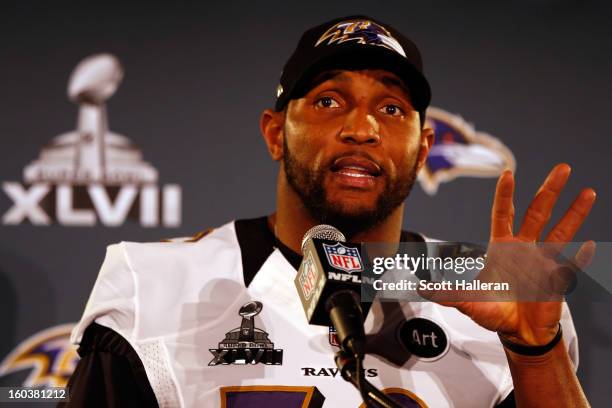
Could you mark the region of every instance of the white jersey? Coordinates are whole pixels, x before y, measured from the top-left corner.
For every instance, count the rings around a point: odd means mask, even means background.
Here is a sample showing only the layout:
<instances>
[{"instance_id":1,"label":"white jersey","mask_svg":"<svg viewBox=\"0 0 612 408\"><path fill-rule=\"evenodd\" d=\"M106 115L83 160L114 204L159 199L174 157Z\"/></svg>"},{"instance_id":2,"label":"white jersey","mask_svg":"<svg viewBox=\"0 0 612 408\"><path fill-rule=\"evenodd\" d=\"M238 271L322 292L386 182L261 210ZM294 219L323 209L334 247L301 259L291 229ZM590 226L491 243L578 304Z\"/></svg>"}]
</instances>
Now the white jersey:
<instances>
[{"instance_id":1,"label":"white jersey","mask_svg":"<svg viewBox=\"0 0 612 408\"><path fill-rule=\"evenodd\" d=\"M149 382L161 407L339 407L358 408L362 402L360 396L353 386L340 377L333 360L337 347L332 344L329 328L308 325L294 283L296 270L279 249L273 248L249 283L245 284L243 261L246 243L238 240L235 223L231 222L215 230L197 242L143 243L124 242L110 246L82 318L73 331L72 341L78 345L86 328L94 321L117 332L129 342L143 363ZM364 362L367 380L399 400L407 407L492 407L503 401L513 387L507 360L496 333L483 329L457 310L428 302L382 303L374 301L366 320L369 353ZM564 306L562 322L565 342L573 361L577 366L577 338L568 309ZM252 346L246 354L235 346L243 330L251 334Z\"/></svg>"}]
</instances>

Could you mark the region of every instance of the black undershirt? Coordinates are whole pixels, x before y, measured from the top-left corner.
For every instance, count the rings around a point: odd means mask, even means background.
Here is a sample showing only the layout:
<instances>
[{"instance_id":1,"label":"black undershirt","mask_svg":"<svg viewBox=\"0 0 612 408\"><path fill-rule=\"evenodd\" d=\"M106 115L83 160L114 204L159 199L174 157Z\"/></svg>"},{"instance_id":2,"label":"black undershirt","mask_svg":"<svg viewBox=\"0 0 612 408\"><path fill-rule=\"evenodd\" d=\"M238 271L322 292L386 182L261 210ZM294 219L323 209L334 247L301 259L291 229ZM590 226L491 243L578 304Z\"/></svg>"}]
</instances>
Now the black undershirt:
<instances>
[{"instance_id":1,"label":"black undershirt","mask_svg":"<svg viewBox=\"0 0 612 408\"><path fill-rule=\"evenodd\" d=\"M59 407L158 407L157 400L149 382L142 362L132 347L121 335L110 329L94 322L87 327L77 351L81 358L68 384L70 398L67 403L60 403ZM277 239L269 228L266 216L254 219L235 221L236 234L241 251L244 281L247 288L257 272L275 248L279 249L285 258L298 270L302 257L290 249ZM402 230L401 242L424 241L420 235ZM509 395L498 407L503 408L515 407L514 392Z\"/></svg>"},{"instance_id":2,"label":"black undershirt","mask_svg":"<svg viewBox=\"0 0 612 408\"><path fill-rule=\"evenodd\" d=\"M275 248L277 248L295 269L299 269L303 257L278 240L269 227L267 217L261 217L256 219L240 220L235 221L236 234L237 236L242 255L243 271L245 286L249 286L252 280L257 272ZM401 231L400 242L424 242L424 239L418 234L407 231Z\"/></svg>"}]
</instances>

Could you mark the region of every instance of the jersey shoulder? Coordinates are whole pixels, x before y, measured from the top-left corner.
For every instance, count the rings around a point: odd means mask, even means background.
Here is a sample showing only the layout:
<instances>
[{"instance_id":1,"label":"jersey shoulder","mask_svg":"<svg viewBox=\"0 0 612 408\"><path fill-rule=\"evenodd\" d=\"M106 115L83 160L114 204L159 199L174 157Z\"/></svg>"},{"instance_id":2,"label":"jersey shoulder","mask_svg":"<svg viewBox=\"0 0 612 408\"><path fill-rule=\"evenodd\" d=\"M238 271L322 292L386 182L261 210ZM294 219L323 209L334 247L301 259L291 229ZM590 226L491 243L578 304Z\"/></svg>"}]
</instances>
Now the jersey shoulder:
<instances>
[{"instance_id":1,"label":"jersey shoulder","mask_svg":"<svg viewBox=\"0 0 612 408\"><path fill-rule=\"evenodd\" d=\"M73 331L72 342L79 343L85 329L94 321L116 331L129 341L163 334L176 329L172 326L188 314L184 308L190 303L196 304L202 301L217 281L233 282L234 286L242 286L242 266L239 246L235 232L234 221L193 237L160 242L122 242L108 246L105 258L81 319Z\"/></svg>"}]
</instances>

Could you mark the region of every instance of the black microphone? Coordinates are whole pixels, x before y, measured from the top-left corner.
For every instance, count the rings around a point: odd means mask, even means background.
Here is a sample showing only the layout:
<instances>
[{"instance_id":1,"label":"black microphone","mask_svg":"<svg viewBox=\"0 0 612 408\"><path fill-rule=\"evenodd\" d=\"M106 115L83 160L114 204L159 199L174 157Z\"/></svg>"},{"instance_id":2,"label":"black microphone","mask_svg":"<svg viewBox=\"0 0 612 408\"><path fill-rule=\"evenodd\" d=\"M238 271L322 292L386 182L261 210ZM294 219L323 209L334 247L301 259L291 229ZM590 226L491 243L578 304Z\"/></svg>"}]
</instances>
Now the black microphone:
<instances>
[{"instance_id":1,"label":"black microphone","mask_svg":"<svg viewBox=\"0 0 612 408\"><path fill-rule=\"evenodd\" d=\"M334 326L340 347L344 350L352 352L356 356L363 356L365 352L365 342L364 319L361 308L359 296L352 290L343 290L332 293L326 302L326 309Z\"/></svg>"},{"instance_id":2,"label":"black microphone","mask_svg":"<svg viewBox=\"0 0 612 408\"><path fill-rule=\"evenodd\" d=\"M328 326L333 326L339 330L329 317L334 305L342 306L345 310L353 310L356 306L348 306L349 299L346 295L345 291L354 292L353 301L359 309L362 273L365 269L360 244L347 243L343 234L333 226L322 224L314 227L307 231L302 241L302 248L303 260L294 282L296 287L309 324ZM362 316L366 315L372 303L365 303L360 306L363 312ZM329 300L337 292L345 293L338 301ZM332 307L329 311L325 308L328 304Z\"/></svg>"},{"instance_id":3,"label":"black microphone","mask_svg":"<svg viewBox=\"0 0 612 408\"><path fill-rule=\"evenodd\" d=\"M364 316L369 310L371 303L361 303L361 277L365 269L360 244L347 243L343 234L333 226L321 224L314 227L307 231L302 240L302 248L303 260L294 282L296 287L309 324L329 326L333 324L341 348L336 355L335 360L343 378L357 387L367 405L373 402L382 407L400 408L398 404L377 389L365 379L362 367L365 350Z\"/></svg>"}]
</instances>

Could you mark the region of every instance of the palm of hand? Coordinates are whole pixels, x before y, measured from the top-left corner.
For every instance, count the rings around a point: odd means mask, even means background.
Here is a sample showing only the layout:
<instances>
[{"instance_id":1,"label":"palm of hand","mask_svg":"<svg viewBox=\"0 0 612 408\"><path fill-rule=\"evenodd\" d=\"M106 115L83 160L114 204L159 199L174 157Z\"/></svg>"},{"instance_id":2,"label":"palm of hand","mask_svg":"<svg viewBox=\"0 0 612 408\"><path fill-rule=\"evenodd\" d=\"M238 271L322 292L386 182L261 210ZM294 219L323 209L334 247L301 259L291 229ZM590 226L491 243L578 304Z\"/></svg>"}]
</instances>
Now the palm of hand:
<instances>
[{"instance_id":1,"label":"palm of hand","mask_svg":"<svg viewBox=\"0 0 612 408\"><path fill-rule=\"evenodd\" d=\"M595 200L595 192L589 188L582 190L562 218L550 231L544 240L545 246L535 245L551 215L553 207L569 176L570 168L564 163L553 168L530 204L518 233L513 234L514 208L513 202L514 178L510 171L503 172L498 181L492 211L490 244L485 269L479 274L478 279L501 282L508 281L515 290L520 289L522 293L507 294L507 298L491 297L490 301L481 295L476 302L467 296L463 299L459 296L452 300L432 294L431 299L443 305L455 307L482 327L496 332L515 342L530 345L547 344L557 332L563 304L563 282L558 272L563 266L554 256L572 239L586 218ZM582 245L571 262L577 268L584 268L594 256L595 244L591 240Z\"/></svg>"}]
</instances>

